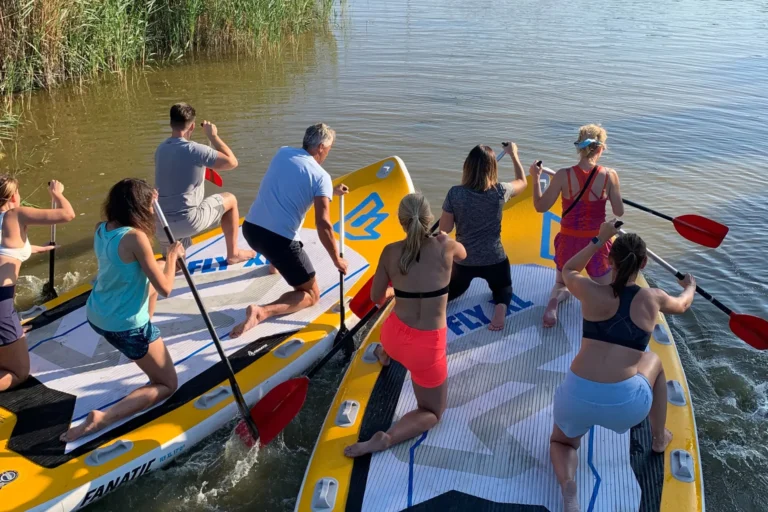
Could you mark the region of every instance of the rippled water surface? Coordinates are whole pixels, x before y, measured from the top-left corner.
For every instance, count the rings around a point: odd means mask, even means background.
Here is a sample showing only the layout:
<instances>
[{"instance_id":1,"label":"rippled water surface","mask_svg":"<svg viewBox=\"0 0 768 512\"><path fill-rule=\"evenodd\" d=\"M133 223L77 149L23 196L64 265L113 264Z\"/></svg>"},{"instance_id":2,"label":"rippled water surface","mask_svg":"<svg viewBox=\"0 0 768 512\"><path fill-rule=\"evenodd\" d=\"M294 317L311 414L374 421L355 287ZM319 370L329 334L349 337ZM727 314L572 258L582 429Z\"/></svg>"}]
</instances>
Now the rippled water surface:
<instances>
[{"instance_id":1,"label":"rippled water surface","mask_svg":"<svg viewBox=\"0 0 768 512\"><path fill-rule=\"evenodd\" d=\"M85 91L65 89L34 95L16 152L10 149L0 166L25 168L21 191L33 202L46 205L48 198L39 186L53 176L63 181L79 217L59 230L58 284L61 289L89 279L96 270L91 237L99 206L111 184L127 175L151 178L153 149L167 135L166 114L170 104L183 99L196 106L200 119L213 120L240 160L240 168L225 175L226 189L237 194L243 212L251 202L270 157L279 145L300 144L305 126L322 119L338 130L338 141L325 166L336 176L395 153L405 160L417 186L438 207L448 187L459 180L462 160L474 144L516 140L526 165L538 157L551 168L575 164L572 142L579 124L598 121L608 129L610 149L602 162L619 170L625 196L675 214L698 212L730 225L731 233L719 250L704 250L683 240L664 222L630 210L626 222L673 264L698 276L699 283L738 311L768 317L766 202L768 198L768 5L761 1L684 0L667 2L531 0L516 1L392 0L384 2L353 0L339 7L332 28L297 38L262 56L203 60L89 85ZM724 315L699 298L689 313L672 321L693 395L703 454L707 506L711 510L765 510L768 482L766 355L749 349L730 333ZM228 431L217 434L177 465L122 488L94 506L92 510L291 510L317 433L343 369L341 362L326 371L312 391L305 411L278 442L259 453L246 454L227 444ZM19 306L34 302L47 270L42 257L26 265ZM647 273L656 285L675 291L675 281L652 264ZM45 229L31 234L37 243L48 241Z\"/></svg>"}]
</instances>

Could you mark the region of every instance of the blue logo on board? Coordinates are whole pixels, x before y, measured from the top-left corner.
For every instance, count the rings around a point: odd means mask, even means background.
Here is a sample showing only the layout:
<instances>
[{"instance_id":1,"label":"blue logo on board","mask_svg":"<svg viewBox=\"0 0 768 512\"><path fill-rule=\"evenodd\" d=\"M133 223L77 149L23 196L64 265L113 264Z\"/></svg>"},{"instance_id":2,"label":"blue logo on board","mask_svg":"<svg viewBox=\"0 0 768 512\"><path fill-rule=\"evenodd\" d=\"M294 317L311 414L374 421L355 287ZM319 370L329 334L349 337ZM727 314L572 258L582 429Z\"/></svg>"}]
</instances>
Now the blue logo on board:
<instances>
[{"instance_id":1,"label":"blue logo on board","mask_svg":"<svg viewBox=\"0 0 768 512\"><path fill-rule=\"evenodd\" d=\"M460 336L473 331L491 323L491 320L485 312L482 304L477 304L470 308L464 309L463 311L454 313L447 316L446 320L447 326L455 335ZM508 307L506 316L534 306L533 302L525 300L514 294L512 294L512 301ZM487 303L494 305L493 300Z\"/></svg>"},{"instance_id":2,"label":"blue logo on board","mask_svg":"<svg viewBox=\"0 0 768 512\"><path fill-rule=\"evenodd\" d=\"M384 203L378 193L373 192L348 214L345 223L345 234L348 239L353 240L377 240L381 235L375 229L388 217L387 213L383 212ZM334 229L338 234L339 230L339 223L334 224Z\"/></svg>"},{"instance_id":3,"label":"blue logo on board","mask_svg":"<svg viewBox=\"0 0 768 512\"><path fill-rule=\"evenodd\" d=\"M540 258L553 260L554 256L550 251L552 224L555 223L560 223L561 218L553 213L548 211L543 214L542 225L542 233L540 247Z\"/></svg>"}]
</instances>

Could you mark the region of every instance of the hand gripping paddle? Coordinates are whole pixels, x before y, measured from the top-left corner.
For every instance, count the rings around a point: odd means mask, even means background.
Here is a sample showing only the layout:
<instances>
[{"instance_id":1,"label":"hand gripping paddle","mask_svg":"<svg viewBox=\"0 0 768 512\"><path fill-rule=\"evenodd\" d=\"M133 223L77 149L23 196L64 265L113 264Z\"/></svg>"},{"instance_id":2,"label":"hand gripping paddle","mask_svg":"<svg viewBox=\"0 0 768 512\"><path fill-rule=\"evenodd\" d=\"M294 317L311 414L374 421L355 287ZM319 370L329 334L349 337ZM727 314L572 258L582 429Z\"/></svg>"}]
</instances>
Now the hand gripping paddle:
<instances>
[{"instance_id":1,"label":"hand gripping paddle","mask_svg":"<svg viewBox=\"0 0 768 512\"><path fill-rule=\"evenodd\" d=\"M228 377L235 401L245 421L246 429L246 433L254 442L259 439L259 430L256 424L252 421L244 398L237 383L233 369L222 347L221 342L217 334L187 267L183 260L180 266L195 301L224 366ZM159 204L157 200L154 200L154 209L161 222L166 235L170 244L175 243L175 239Z\"/></svg>"},{"instance_id":2,"label":"hand gripping paddle","mask_svg":"<svg viewBox=\"0 0 768 512\"><path fill-rule=\"evenodd\" d=\"M672 222L677 232L682 236L688 240L703 246L711 248L716 248L720 246L729 231L729 227L702 216L694 214L690 214L674 217L665 214L630 200L622 198L623 203L658 217ZM556 172L543 166L542 170L548 174L553 175Z\"/></svg>"},{"instance_id":3,"label":"hand gripping paddle","mask_svg":"<svg viewBox=\"0 0 768 512\"><path fill-rule=\"evenodd\" d=\"M753 347L759 350L763 350L768 349L768 321L752 315L739 314L733 311L699 286L697 285L696 290L699 294L729 316L729 326L732 332L738 337ZM647 253L650 257L678 279L682 280L685 276L671 265L647 248ZM619 231L624 234L624 230Z\"/></svg>"},{"instance_id":4,"label":"hand gripping paddle","mask_svg":"<svg viewBox=\"0 0 768 512\"><path fill-rule=\"evenodd\" d=\"M373 316L377 310L372 309L362 316L360 320L351 331L346 328L345 319L346 315L344 285L344 274L339 271L339 277L340 299L339 303L340 325L331 349L306 375L286 381L278 385L266 394L250 411L250 418L257 427L260 435L258 440L261 445L265 445L272 441L292 420L301 410L305 401L310 380L341 348L346 348L351 353L354 349L354 336ZM345 235L345 219L344 198L343 194L340 198L340 220L339 224L340 246L340 257L344 257ZM236 432L243 442L251 448L256 441L249 434L246 421L241 421L236 428Z\"/></svg>"}]
</instances>

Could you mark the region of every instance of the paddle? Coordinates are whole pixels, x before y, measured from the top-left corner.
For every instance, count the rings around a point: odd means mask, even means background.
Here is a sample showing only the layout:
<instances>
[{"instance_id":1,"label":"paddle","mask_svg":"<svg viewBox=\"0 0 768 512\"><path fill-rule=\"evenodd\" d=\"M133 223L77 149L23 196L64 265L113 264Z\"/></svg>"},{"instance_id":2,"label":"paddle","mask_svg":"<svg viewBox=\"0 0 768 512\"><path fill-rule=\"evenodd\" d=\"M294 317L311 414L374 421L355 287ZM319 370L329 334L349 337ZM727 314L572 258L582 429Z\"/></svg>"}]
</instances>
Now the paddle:
<instances>
[{"instance_id":1,"label":"paddle","mask_svg":"<svg viewBox=\"0 0 768 512\"><path fill-rule=\"evenodd\" d=\"M702 216L694 214L690 214L674 217L667 215L630 200L626 199L622 199L623 203L661 218L672 222L675 228L679 234L690 241L706 247L713 248L719 247L730 229L727 226ZM542 170L548 174L554 175L555 171L546 167L542 167Z\"/></svg>"},{"instance_id":2,"label":"paddle","mask_svg":"<svg viewBox=\"0 0 768 512\"><path fill-rule=\"evenodd\" d=\"M345 295L344 288L345 276L343 272L339 271L339 298L340 326L336 338L340 339L345 336L348 332L345 321L346 316L345 305ZM344 255L345 241L345 204L344 195L340 195L339 200L340 213L339 222L339 236L340 240L339 251L340 256L343 260ZM345 354L349 357L354 351L354 341L349 337L345 347Z\"/></svg>"},{"instance_id":3,"label":"paddle","mask_svg":"<svg viewBox=\"0 0 768 512\"><path fill-rule=\"evenodd\" d=\"M349 343L354 343L354 337L363 326L367 324L380 308L376 307L370 310L359 322L340 339L337 336L330 351L308 371L305 375L291 379L280 384L267 393L251 410L251 418L258 425L261 436L259 441L262 446L272 441L300 412L305 402L310 381L319 371L341 348ZM249 447L253 446L253 441L249 437L243 438L241 434L244 430L242 421L235 430ZM381 307L386 307L388 302Z\"/></svg>"},{"instance_id":4,"label":"paddle","mask_svg":"<svg viewBox=\"0 0 768 512\"><path fill-rule=\"evenodd\" d=\"M624 198L623 203L661 218L672 222L677 232L685 238L693 242L706 247L715 248L719 247L730 229L726 226L703 216L692 214L684 215L673 218L667 215Z\"/></svg>"},{"instance_id":5,"label":"paddle","mask_svg":"<svg viewBox=\"0 0 768 512\"><path fill-rule=\"evenodd\" d=\"M700 295L713 304L719 309L730 317L729 324L730 329L734 334L753 347L759 350L763 350L768 349L768 321L755 316L736 313L726 306L713 296L697 285L696 290ZM672 274L679 280L682 280L685 276L671 265L647 248L648 255L655 261ZM625 235L626 231L620 229L619 232Z\"/></svg>"},{"instance_id":6,"label":"paddle","mask_svg":"<svg viewBox=\"0 0 768 512\"><path fill-rule=\"evenodd\" d=\"M350 309L356 316L361 317L363 316L375 306L370 297L373 280L373 275L363 286L350 303ZM439 220L431 227L430 234L435 232L439 225ZM496 157L499 162L507 152L502 152Z\"/></svg>"},{"instance_id":7,"label":"paddle","mask_svg":"<svg viewBox=\"0 0 768 512\"><path fill-rule=\"evenodd\" d=\"M221 176L218 172L211 168L206 167L205 172L205 179L210 182L219 187L223 187L223 180Z\"/></svg>"},{"instance_id":8,"label":"paddle","mask_svg":"<svg viewBox=\"0 0 768 512\"><path fill-rule=\"evenodd\" d=\"M56 225L52 224L50 228L51 238L49 245L54 246L49 252L49 281L43 286L43 293L46 297L53 298L57 298L58 296L54 286L55 262L56 229ZM52 199L51 209L56 209L56 200Z\"/></svg>"},{"instance_id":9,"label":"paddle","mask_svg":"<svg viewBox=\"0 0 768 512\"><path fill-rule=\"evenodd\" d=\"M257 426L260 434L259 443L263 446L272 441L292 420L300 411L306 398L310 379L343 347L350 355L354 350L354 336L370 319L377 310L373 309L367 312L351 331L347 329L345 321L345 303L344 284L345 276L343 272L339 271L340 303L339 301L340 326L331 349L306 375L283 382L271 390L253 406L250 412L250 417ZM340 241L340 257L344 257L345 235L345 219L344 198L342 194L339 201L340 211L339 229ZM236 433L248 447L252 447L256 440L248 435L243 421L236 428Z\"/></svg>"},{"instance_id":10,"label":"paddle","mask_svg":"<svg viewBox=\"0 0 768 512\"><path fill-rule=\"evenodd\" d=\"M226 370L235 401L241 414L245 420L247 427L247 431L254 440L259 439L259 432L256 424L252 421L244 398L237 383L234 372L229 360L223 350L221 343L187 267L186 263L182 261L181 268L188 285L199 310ZM153 202L155 211L162 224L166 235L170 244L175 243L175 239L159 204L156 198Z\"/></svg>"}]
</instances>

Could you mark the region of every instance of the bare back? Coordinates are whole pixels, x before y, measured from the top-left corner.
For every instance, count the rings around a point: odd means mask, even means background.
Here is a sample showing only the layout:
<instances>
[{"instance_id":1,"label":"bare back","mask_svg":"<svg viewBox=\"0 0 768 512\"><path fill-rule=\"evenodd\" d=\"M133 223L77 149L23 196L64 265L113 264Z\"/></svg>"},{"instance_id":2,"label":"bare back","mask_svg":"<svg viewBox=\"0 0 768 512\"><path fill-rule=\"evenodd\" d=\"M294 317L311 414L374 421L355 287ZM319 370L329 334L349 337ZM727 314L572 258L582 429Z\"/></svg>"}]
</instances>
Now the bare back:
<instances>
[{"instance_id":1,"label":"bare back","mask_svg":"<svg viewBox=\"0 0 768 512\"><path fill-rule=\"evenodd\" d=\"M414 261L406 276L400 272L399 263L405 241L393 243L387 246L383 252L380 262L395 289L415 293L433 292L449 285L453 260L453 252L450 246L456 243L443 237L429 237L424 240L418 261ZM438 297L426 298L396 298L395 312L402 321L413 328L421 330L435 330L446 326L447 293Z\"/></svg>"},{"instance_id":2,"label":"bare back","mask_svg":"<svg viewBox=\"0 0 768 512\"><path fill-rule=\"evenodd\" d=\"M637 366L643 354L641 351L603 341L589 339L585 337L582 341L581 349L572 363L571 370L580 377L597 382L611 383L623 381L637 374ZM620 299L614 296L611 285L599 285L591 288L587 296L581 298L583 316L585 320L597 322L611 319L619 309ZM647 332L652 332L660 309L657 290L642 288L635 296L630 305L630 319L638 327Z\"/></svg>"}]
</instances>

